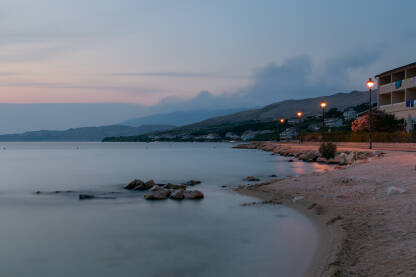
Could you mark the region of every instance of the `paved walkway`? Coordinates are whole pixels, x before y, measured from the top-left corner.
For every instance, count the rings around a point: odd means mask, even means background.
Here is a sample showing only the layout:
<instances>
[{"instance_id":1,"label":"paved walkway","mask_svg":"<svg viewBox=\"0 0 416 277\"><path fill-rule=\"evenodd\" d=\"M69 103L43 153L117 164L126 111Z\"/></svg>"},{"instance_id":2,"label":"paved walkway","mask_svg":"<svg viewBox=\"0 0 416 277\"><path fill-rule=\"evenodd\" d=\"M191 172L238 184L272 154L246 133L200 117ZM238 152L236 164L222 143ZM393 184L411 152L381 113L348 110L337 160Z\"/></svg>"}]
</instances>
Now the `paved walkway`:
<instances>
[{"instance_id":1,"label":"paved walkway","mask_svg":"<svg viewBox=\"0 0 416 277\"><path fill-rule=\"evenodd\" d=\"M416 152L416 143L373 143L373 150L397 151ZM340 142L336 143L338 150L363 150L369 151L369 143L358 143ZM304 142L301 144L294 142L276 142L276 144L283 145L287 144L294 148L301 149L307 149L316 150L319 148L320 142Z\"/></svg>"}]
</instances>

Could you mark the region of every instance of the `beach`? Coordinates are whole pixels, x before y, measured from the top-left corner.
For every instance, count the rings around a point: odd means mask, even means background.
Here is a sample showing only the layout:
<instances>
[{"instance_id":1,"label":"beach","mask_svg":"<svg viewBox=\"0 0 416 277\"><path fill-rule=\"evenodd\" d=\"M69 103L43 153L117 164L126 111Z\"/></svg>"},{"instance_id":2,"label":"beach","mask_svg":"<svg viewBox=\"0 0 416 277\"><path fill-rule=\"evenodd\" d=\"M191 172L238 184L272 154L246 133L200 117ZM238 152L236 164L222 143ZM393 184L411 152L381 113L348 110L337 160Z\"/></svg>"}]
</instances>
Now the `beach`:
<instances>
[{"instance_id":1,"label":"beach","mask_svg":"<svg viewBox=\"0 0 416 277\"><path fill-rule=\"evenodd\" d=\"M320 246L309 272L309 276L416 276L416 223L413 218L416 213L416 182L415 153L403 150L413 150L397 144L395 148L390 145L385 149L380 144L376 148L383 151L384 155L376 156L323 173L314 173L280 179L273 181L241 187L236 190L241 193L279 202L297 209L312 218L320 231ZM283 144L285 148L293 151L318 148L317 144ZM340 145L339 149L359 151L366 151L363 145ZM282 144L268 143L267 151L273 151L273 145L282 149ZM391 151L397 148L401 151Z\"/></svg>"}]
</instances>

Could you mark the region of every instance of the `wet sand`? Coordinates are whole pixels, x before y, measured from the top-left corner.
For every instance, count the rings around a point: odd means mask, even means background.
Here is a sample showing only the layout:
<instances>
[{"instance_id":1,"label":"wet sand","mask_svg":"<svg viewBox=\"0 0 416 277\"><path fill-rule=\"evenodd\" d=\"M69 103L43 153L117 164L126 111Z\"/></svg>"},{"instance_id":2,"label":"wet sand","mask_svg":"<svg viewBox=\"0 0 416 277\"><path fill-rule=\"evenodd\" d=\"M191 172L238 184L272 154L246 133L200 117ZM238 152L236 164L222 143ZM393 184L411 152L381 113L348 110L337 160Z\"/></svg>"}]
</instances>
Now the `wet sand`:
<instances>
[{"instance_id":1,"label":"wet sand","mask_svg":"<svg viewBox=\"0 0 416 277\"><path fill-rule=\"evenodd\" d=\"M416 276L416 167L416 154L411 152L395 151L385 151L386 155L380 158L376 157L350 165L343 169L331 171L324 173L316 173L278 180L271 183L257 184L239 188L239 192L268 200L273 199L301 211L312 218L320 230L320 248L310 269L309 276ZM405 190L400 193L398 189Z\"/></svg>"}]
</instances>

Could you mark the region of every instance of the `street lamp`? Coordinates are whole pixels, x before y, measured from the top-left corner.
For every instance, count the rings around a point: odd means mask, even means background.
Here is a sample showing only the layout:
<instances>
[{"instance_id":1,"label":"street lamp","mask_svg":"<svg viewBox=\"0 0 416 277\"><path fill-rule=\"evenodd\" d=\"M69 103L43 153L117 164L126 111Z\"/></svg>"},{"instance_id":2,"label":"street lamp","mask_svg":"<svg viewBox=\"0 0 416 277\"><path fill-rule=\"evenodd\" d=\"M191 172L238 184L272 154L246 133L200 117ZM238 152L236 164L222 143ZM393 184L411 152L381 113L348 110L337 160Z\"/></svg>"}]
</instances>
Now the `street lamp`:
<instances>
[{"instance_id":1,"label":"street lamp","mask_svg":"<svg viewBox=\"0 0 416 277\"><path fill-rule=\"evenodd\" d=\"M282 127L285 123L285 119L284 118L280 118L280 122L282 125ZM288 141L288 138L287 139Z\"/></svg>"},{"instance_id":2,"label":"street lamp","mask_svg":"<svg viewBox=\"0 0 416 277\"><path fill-rule=\"evenodd\" d=\"M322 109L322 117L323 119L322 124L324 130L325 127L325 108L327 105L327 103L323 101L320 105Z\"/></svg>"},{"instance_id":3,"label":"street lamp","mask_svg":"<svg viewBox=\"0 0 416 277\"><path fill-rule=\"evenodd\" d=\"M300 127L298 127L298 128L299 143L300 145L301 143L301 133L300 135L301 131ZM299 122L303 114L302 112L297 112L297 117L299 118Z\"/></svg>"},{"instance_id":4,"label":"street lamp","mask_svg":"<svg viewBox=\"0 0 416 277\"><path fill-rule=\"evenodd\" d=\"M369 89L369 110L368 114L369 132L369 149L372 149L372 99L371 101L372 88L375 84L373 80L370 77L369 80L367 82L367 86Z\"/></svg>"}]
</instances>

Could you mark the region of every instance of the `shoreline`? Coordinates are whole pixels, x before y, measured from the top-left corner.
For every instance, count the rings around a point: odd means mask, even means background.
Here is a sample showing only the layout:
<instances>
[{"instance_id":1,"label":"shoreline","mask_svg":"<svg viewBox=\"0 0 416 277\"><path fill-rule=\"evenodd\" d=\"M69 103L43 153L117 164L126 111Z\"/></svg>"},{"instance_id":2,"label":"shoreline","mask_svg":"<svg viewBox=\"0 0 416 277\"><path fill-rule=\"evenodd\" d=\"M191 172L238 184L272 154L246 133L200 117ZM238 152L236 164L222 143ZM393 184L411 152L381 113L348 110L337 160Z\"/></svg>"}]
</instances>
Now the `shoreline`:
<instances>
[{"instance_id":1,"label":"shoreline","mask_svg":"<svg viewBox=\"0 0 416 277\"><path fill-rule=\"evenodd\" d=\"M240 187L235 190L239 193L269 200L279 201L284 205L295 209L307 216L316 224L319 236L318 249L306 276L416 276L416 223L413 219L416 212L416 187L415 154L410 152L396 151L384 151L385 155L371 157L328 172L308 174ZM281 144L267 143L267 151L273 151L273 146L281 148ZM285 148L290 148L296 152L297 145L285 144ZM314 147L308 146L308 151ZM259 147L249 149L264 149Z\"/></svg>"},{"instance_id":2,"label":"shoreline","mask_svg":"<svg viewBox=\"0 0 416 277\"><path fill-rule=\"evenodd\" d=\"M305 276L313 277L316 276L334 276L335 271L330 268L329 264L336 262L338 253L342 247L345 237L345 232L340 225L336 222L327 226L327 222L332 219L328 214L321 216L317 215L312 210L307 208L312 205L305 201L295 203L291 200L278 198L283 206L294 209L307 217L311 220L317 231L318 237L318 244L314 255L307 269ZM265 201L268 201L276 199L275 195L268 192L244 188L241 188L234 190L238 193L244 195L261 199Z\"/></svg>"}]
</instances>

